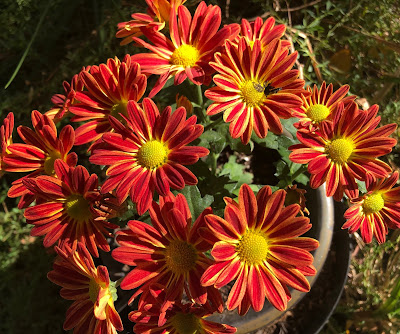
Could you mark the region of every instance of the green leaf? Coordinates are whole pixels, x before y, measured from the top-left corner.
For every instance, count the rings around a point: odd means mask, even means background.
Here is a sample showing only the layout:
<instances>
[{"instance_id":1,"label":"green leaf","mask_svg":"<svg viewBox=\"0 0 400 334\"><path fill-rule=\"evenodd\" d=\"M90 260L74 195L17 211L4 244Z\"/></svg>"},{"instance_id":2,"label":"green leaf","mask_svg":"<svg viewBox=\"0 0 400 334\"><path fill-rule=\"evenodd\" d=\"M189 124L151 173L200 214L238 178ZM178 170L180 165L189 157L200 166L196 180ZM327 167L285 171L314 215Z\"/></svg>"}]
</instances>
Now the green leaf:
<instances>
[{"instance_id":1,"label":"green leaf","mask_svg":"<svg viewBox=\"0 0 400 334\"><path fill-rule=\"evenodd\" d=\"M233 194L238 195L241 184L251 184L253 180L253 174L245 171L245 166L236 162L236 156L233 155L229 157L229 161L224 165L219 175L221 176L225 175L229 176L230 182L223 187Z\"/></svg>"},{"instance_id":2,"label":"green leaf","mask_svg":"<svg viewBox=\"0 0 400 334\"><path fill-rule=\"evenodd\" d=\"M240 138L232 138L228 133L227 140L228 144L233 151L241 152L248 155L253 151L254 147L254 143L251 139L250 142L246 145L245 145L241 142Z\"/></svg>"},{"instance_id":3,"label":"green leaf","mask_svg":"<svg viewBox=\"0 0 400 334\"><path fill-rule=\"evenodd\" d=\"M208 148L211 152L219 154L226 146L226 141L225 136L218 132L213 130L214 129L212 129L205 131L200 137L200 142L195 145L202 146Z\"/></svg>"},{"instance_id":4,"label":"green leaf","mask_svg":"<svg viewBox=\"0 0 400 334\"><path fill-rule=\"evenodd\" d=\"M190 210L192 214L192 221L195 221L199 215L203 212L205 208L210 207L214 200L213 196L208 194L203 197L202 198L199 189L195 186L186 186L185 188L180 191L180 193L184 195L187 201Z\"/></svg>"},{"instance_id":5,"label":"green leaf","mask_svg":"<svg viewBox=\"0 0 400 334\"><path fill-rule=\"evenodd\" d=\"M356 179L356 182L358 186L358 188L360 192L360 193L365 194L367 193L367 191L365 183L366 182L360 181Z\"/></svg>"},{"instance_id":6,"label":"green leaf","mask_svg":"<svg viewBox=\"0 0 400 334\"><path fill-rule=\"evenodd\" d=\"M278 136L273 133L270 130L267 135L267 137L263 138L259 138L253 133L252 138L251 136L252 141L253 141L261 145L262 146L272 149L278 149L279 145L277 140Z\"/></svg>"},{"instance_id":7,"label":"green leaf","mask_svg":"<svg viewBox=\"0 0 400 334\"><path fill-rule=\"evenodd\" d=\"M293 137L293 139L297 139L296 138L297 129L292 125L298 121L298 118L293 117L289 119L281 119L281 122L283 126Z\"/></svg>"}]
</instances>

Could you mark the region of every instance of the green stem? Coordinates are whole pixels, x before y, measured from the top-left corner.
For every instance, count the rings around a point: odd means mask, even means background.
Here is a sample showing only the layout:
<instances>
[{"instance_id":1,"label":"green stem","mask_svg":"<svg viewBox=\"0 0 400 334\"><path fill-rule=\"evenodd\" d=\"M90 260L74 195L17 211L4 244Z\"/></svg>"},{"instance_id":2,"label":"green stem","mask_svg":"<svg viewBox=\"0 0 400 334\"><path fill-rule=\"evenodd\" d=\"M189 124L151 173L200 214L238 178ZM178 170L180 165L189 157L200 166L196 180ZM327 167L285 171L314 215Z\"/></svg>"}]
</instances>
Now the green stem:
<instances>
[{"instance_id":1,"label":"green stem","mask_svg":"<svg viewBox=\"0 0 400 334\"><path fill-rule=\"evenodd\" d=\"M18 73L25 59L28 54L32 44L36 38L38 32L41 26L50 6L53 2L49 1L42 14L34 32L34 33L31 38L18 64L11 77L3 89L7 89L14 79Z\"/></svg>"},{"instance_id":2,"label":"green stem","mask_svg":"<svg viewBox=\"0 0 400 334\"><path fill-rule=\"evenodd\" d=\"M202 123L204 124L206 120L206 118L203 111L204 104L203 103L203 95L201 87L201 85L192 85L196 87L195 94L194 93L195 99L195 103L200 107L195 107L195 110L197 110L197 113L196 113Z\"/></svg>"},{"instance_id":3,"label":"green stem","mask_svg":"<svg viewBox=\"0 0 400 334\"><path fill-rule=\"evenodd\" d=\"M203 106L203 95L201 87L201 85L194 85L197 87L196 92L196 103L201 106Z\"/></svg>"},{"instance_id":4,"label":"green stem","mask_svg":"<svg viewBox=\"0 0 400 334\"><path fill-rule=\"evenodd\" d=\"M307 171L307 167L306 165L302 165L292 176L291 178L292 182L300 175L306 172Z\"/></svg>"},{"instance_id":5,"label":"green stem","mask_svg":"<svg viewBox=\"0 0 400 334\"><path fill-rule=\"evenodd\" d=\"M213 128L217 126L218 125L223 122L223 118L221 117L219 118L206 126L205 125L204 132L210 129L211 128Z\"/></svg>"},{"instance_id":6,"label":"green stem","mask_svg":"<svg viewBox=\"0 0 400 334\"><path fill-rule=\"evenodd\" d=\"M212 164L211 165L213 175L216 175L217 165L217 160L219 156L220 155L212 152L210 152L210 156Z\"/></svg>"}]
</instances>

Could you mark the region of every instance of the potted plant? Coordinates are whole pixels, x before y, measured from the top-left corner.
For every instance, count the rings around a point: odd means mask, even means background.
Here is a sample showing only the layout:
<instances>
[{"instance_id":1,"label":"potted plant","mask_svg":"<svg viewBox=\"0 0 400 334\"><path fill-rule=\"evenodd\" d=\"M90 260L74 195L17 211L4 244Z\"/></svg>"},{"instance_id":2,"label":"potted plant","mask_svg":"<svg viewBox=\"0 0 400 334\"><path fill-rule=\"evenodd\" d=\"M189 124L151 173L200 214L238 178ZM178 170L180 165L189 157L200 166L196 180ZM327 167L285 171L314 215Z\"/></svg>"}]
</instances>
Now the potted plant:
<instances>
[{"instance_id":1,"label":"potted plant","mask_svg":"<svg viewBox=\"0 0 400 334\"><path fill-rule=\"evenodd\" d=\"M129 303L137 300L137 306L128 316L136 333L175 331L181 333L227 333L252 331L271 321L300 300L311 287L330 250L334 223L332 197L338 202L347 197L353 205L345 213L347 221L343 227L352 232L360 229L365 242L370 242L373 237L384 243L387 227L398 227L399 218L395 211L400 200L395 184L399 175L378 158L390 152L396 141L388 136L395 130L395 123L379 127L378 106L361 111L345 84L334 91L333 84L307 87L294 66L298 52L290 52L291 42L284 39L285 25L276 25L273 17L221 26L221 8L200 2L192 14L182 1L148 2L148 14L135 13L131 21L120 23L117 34L124 44L133 42L150 51L108 59L106 63L85 67L64 85L65 93L53 96L54 107L44 114L34 110L31 116L33 129L19 125L17 132L23 143L15 143L13 113L8 114L1 127L1 172L31 172L11 184L8 197L20 197L19 205L28 223L34 225L31 235L44 236L43 246L54 247L58 256L47 278L62 287L60 296L74 301L67 312L64 328L80 332L116 333L123 330L123 323L114 303L119 295L130 294ZM277 183L270 185L254 181L251 162L257 145L278 151L278 160L266 155L263 160L276 171ZM94 258L111 251L112 235L118 245L110 252L114 260L130 267L123 278L115 281L114 273ZM310 220L302 186L309 182L319 195L311 201L315 217ZM366 193L360 196L357 182L365 182ZM223 288L228 289L225 300L220 296ZM64 124L66 118L78 126ZM245 317L243 322L236 320L238 314ZM225 307L232 313L222 313Z\"/></svg>"}]
</instances>

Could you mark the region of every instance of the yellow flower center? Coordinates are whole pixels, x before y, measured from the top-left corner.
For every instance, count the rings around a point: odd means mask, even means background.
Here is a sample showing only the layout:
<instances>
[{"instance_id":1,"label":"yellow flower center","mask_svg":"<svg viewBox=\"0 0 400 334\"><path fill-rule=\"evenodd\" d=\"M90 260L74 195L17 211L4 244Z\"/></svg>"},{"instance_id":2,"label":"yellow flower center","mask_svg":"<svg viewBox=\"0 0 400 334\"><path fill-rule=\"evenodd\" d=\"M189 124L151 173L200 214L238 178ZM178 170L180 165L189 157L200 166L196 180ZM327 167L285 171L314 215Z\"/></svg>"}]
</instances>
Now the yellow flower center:
<instances>
[{"instance_id":1,"label":"yellow flower center","mask_svg":"<svg viewBox=\"0 0 400 334\"><path fill-rule=\"evenodd\" d=\"M100 288L99 284L94 280L92 278L89 283L89 296L90 300L94 303L96 303L98 296Z\"/></svg>"},{"instance_id":2,"label":"yellow flower center","mask_svg":"<svg viewBox=\"0 0 400 334\"><path fill-rule=\"evenodd\" d=\"M191 45L186 44L182 44L181 46L176 49L175 50L172 55L170 59L170 63L174 65L182 66L183 68L190 67L194 66L196 63L200 58L200 53L198 49Z\"/></svg>"},{"instance_id":3,"label":"yellow flower center","mask_svg":"<svg viewBox=\"0 0 400 334\"><path fill-rule=\"evenodd\" d=\"M190 244L185 241L179 240L174 240L166 247L165 254L166 264L171 271L177 275L181 275L191 270L195 267L197 258L197 252L194 246Z\"/></svg>"},{"instance_id":4,"label":"yellow flower center","mask_svg":"<svg viewBox=\"0 0 400 334\"><path fill-rule=\"evenodd\" d=\"M52 176L55 174L54 165L55 160L61 158L61 156L60 152L56 151L54 151L49 153L49 156L47 156L44 162L44 170L47 175Z\"/></svg>"},{"instance_id":5,"label":"yellow flower center","mask_svg":"<svg viewBox=\"0 0 400 334\"><path fill-rule=\"evenodd\" d=\"M259 232L248 230L241 238L238 245L237 244L236 250L241 261L246 263L248 265L258 265L262 263L267 257L269 251L268 246L268 242L265 235Z\"/></svg>"},{"instance_id":6,"label":"yellow flower center","mask_svg":"<svg viewBox=\"0 0 400 334\"><path fill-rule=\"evenodd\" d=\"M343 164L347 162L351 155L354 149L354 145L352 141L348 139L344 138L339 138L334 140L325 147L325 151L331 159L334 162L338 164Z\"/></svg>"},{"instance_id":7,"label":"yellow flower center","mask_svg":"<svg viewBox=\"0 0 400 334\"><path fill-rule=\"evenodd\" d=\"M317 123L319 123L327 118L330 113L330 112L329 108L324 105L320 104L314 104L316 105L311 105L307 110L306 112L308 117L313 121Z\"/></svg>"},{"instance_id":8,"label":"yellow flower center","mask_svg":"<svg viewBox=\"0 0 400 334\"><path fill-rule=\"evenodd\" d=\"M186 313L178 312L171 318L170 322L177 334L192 334L199 333L202 328L202 327L197 316L195 315L190 313Z\"/></svg>"},{"instance_id":9,"label":"yellow flower center","mask_svg":"<svg viewBox=\"0 0 400 334\"><path fill-rule=\"evenodd\" d=\"M381 194L379 193L373 193L371 194L366 196L366 197L363 202L362 206L363 210L366 215L372 214L378 212L383 208L385 203L383 198Z\"/></svg>"},{"instance_id":10,"label":"yellow flower center","mask_svg":"<svg viewBox=\"0 0 400 334\"><path fill-rule=\"evenodd\" d=\"M69 196L68 197L65 203L65 207L67 212L70 217L76 220L81 221L85 221L92 216L92 214L90 210L90 205L88 201L80 194L73 194Z\"/></svg>"},{"instance_id":11,"label":"yellow flower center","mask_svg":"<svg viewBox=\"0 0 400 334\"><path fill-rule=\"evenodd\" d=\"M136 158L139 164L145 168L150 169L157 168L161 166L167 161L168 155L168 150L166 146L162 143L156 140L151 140L142 145L142 146L137 153Z\"/></svg>"},{"instance_id":12,"label":"yellow flower center","mask_svg":"<svg viewBox=\"0 0 400 334\"><path fill-rule=\"evenodd\" d=\"M127 105L128 101L120 101L120 102L114 105L113 106L110 114L120 120L122 120L122 117L119 115L122 114L126 116L127 116Z\"/></svg>"},{"instance_id":13,"label":"yellow flower center","mask_svg":"<svg viewBox=\"0 0 400 334\"><path fill-rule=\"evenodd\" d=\"M249 80L248 80L243 83L241 87L240 86L241 95L243 102L250 106L257 106L262 104L265 98L264 92L264 88L263 84Z\"/></svg>"}]
</instances>

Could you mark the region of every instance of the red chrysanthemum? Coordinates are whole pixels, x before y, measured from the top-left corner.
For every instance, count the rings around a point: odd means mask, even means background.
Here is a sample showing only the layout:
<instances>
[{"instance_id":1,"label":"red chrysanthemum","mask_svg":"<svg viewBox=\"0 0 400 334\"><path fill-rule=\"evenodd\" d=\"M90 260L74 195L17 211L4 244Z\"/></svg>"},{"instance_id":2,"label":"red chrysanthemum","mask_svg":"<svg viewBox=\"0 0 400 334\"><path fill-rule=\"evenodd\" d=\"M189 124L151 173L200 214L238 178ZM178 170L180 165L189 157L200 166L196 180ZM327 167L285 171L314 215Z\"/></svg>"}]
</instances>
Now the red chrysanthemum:
<instances>
[{"instance_id":1,"label":"red chrysanthemum","mask_svg":"<svg viewBox=\"0 0 400 334\"><path fill-rule=\"evenodd\" d=\"M308 215L310 214L309 210L306 207L306 200L305 196L306 190L297 187L297 183L293 185L288 185L285 189L286 193L285 202L285 206L287 206L293 204L299 204L301 209L300 212L301 215L307 214Z\"/></svg>"},{"instance_id":2,"label":"red chrysanthemum","mask_svg":"<svg viewBox=\"0 0 400 334\"><path fill-rule=\"evenodd\" d=\"M389 178L380 180L367 185L367 194L351 200L352 206L345 212L344 217L349 220L341 227L344 229L348 228L350 234L360 229L364 242L370 243L374 235L379 244L385 242L388 227L394 229L400 228L400 187L392 188L398 181L399 172L394 172Z\"/></svg>"},{"instance_id":3,"label":"red chrysanthemum","mask_svg":"<svg viewBox=\"0 0 400 334\"><path fill-rule=\"evenodd\" d=\"M355 96L346 96L349 90L349 85L342 85L334 94L333 91L333 85L329 84L327 88L324 80L319 90L315 84L313 90L308 85L307 90L311 95L307 97L303 96L303 104L300 108L296 108L293 113L293 117L300 118L299 123L293 124L299 128L306 127L310 130L314 130L323 121L332 119L332 115L340 102L343 102L345 107L346 107L355 100Z\"/></svg>"},{"instance_id":4,"label":"red chrysanthemum","mask_svg":"<svg viewBox=\"0 0 400 334\"><path fill-rule=\"evenodd\" d=\"M283 131L280 118L286 119L292 117L292 109L300 107L302 103L301 94L308 94L303 88L304 80L297 79L299 74L298 70L291 70L297 57L297 52L288 55L288 49L282 46L282 41L275 39L267 45L266 49L262 52L260 40L256 40L252 46L245 37L241 37L238 46L228 41L225 45L225 53L216 53L214 62L209 63L219 73L212 78L217 86L206 91L205 96L211 100L215 101L207 110L207 115L214 115L223 111L224 122L231 122L229 129L232 137L236 138L240 137L243 143L247 144L250 139L253 129L258 137L265 138L269 130L279 135Z\"/></svg>"},{"instance_id":5,"label":"red chrysanthemum","mask_svg":"<svg viewBox=\"0 0 400 334\"><path fill-rule=\"evenodd\" d=\"M189 99L185 96L184 95L180 95L178 94L180 93L176 94L176 108L183 107L185 108L188 115L191 115L193 112L193 105Z\"/></svg>"},{"instance_id":6,"label":"red chrysanthemum","mask_svg":"<svg viewBox=\"0 0 400 334\"><path fill-rule=\"evenodd\" d=\"M47 176L39 176L35 178L28 178L23 180L24 185L37 197L36 205L26 208L24 215L28 223L35 225L31 231L32 236L46 235L43 241L44 247L49 247L58 241L61 248L67 246L76 249L77 243L82 242L94 256L98 257L97 247L107 252L110 248L105 237L112 234L106 229L114 229L119 226L106 222L108 218L114 216L112 203L108 203L110 207L106 211L107 202L103 198L98 189L98 179L96 174L89 175L88 171L83 166L71 167L59 159L54 163L55 177Z\"/></svg>"},{"instance_id":7,"label":"red chrysanthemum","mask_svg":"<svg viewBox=\"0 0 400 334\"><path fill-rule=\"evenodd\" d=\"M129 312L129 319L137 324L134 327L134 332L138 334L188 333L207 334L230 334L236 332L236 328L228 325L216 323L205 319L213 313L198 305L190 304L182 304L179 300L169 306L167 310L161 310L161 306L165 298L165 293L162 286L157 284L152 286L147 301L138 311ZM164 315L160 323L160 314Z\"/></svg>"},{"instance_id":8,"label":"red chrysanthemum","mask_svg":"<svg viewBox=\"0 0 400 334\"><path fill-rule=\"evenodd\" d=\"M264 51L270 42L276 39L280 39L284 35L286 28L285 24L275 25L275 18L269 17L264 23L262 17L257 17L252 23L245 19L242 19L241 26L241 30L239 36L243 36L249 41L250 45L254 44L255 40L260 40L261 44L261 50ZM290 47L290 42L282 39L282 47Z\"/></svg>"},{"instance_id":9,"label":"red chrysanthemum","mask_svg":"<svg viewBox=\"0 0 400 334\"><path fill-rule=\"evenodd\" d=\"M66 162L69 166L75 166L77 162L77 156L74 152L69 153L74 144L75 136L72 126L68 125L63 128L60 133L59 138L57 138L57 130L55 124L49 117L35 110L32 113L32 122L35 132L26 126L19 126L17 130L19 135L25 144L14 143L8 146L9 153L3 158L6 165L5 170L11 172L33 172L28 175L13 182L12 186L8 192L8 197L17 197L22 196L17 207L22 208L27 207L34 199L34 195L23 185L23 180L29 178L33 178L39 175L54 175L54 163L56 159L61 159Z\"/></svg>"},{"instance_id":10,"label":"red chrysanthemum","mask_svg":"<svg viewBox=\"0 0 400 334\"><path fill-rule=\"evenodd\" d=\"M119 315L114 306L114 302L116 299L116 291L115 284L110 281L108 271L105 266L99 266L96 268L90 255L84 246L79 243L75 252L68 247L62 249L55 247L58 256L53 265L53 270L48 273L49 280L62 287L59 295L68 300L75 300L66 313L66 319L63 326L64 330L68 330L73 329L73 334L115 334L124 329Z\"/></svg>"},{"instance_id":11,"label":"red chrysanthemum","mask_svg":"<svg viewBox=\"0 0 400 334\"><path fill-rule=\"evenodd\" d=\"M65 90L65 95L61 94L56 94L50 99L54 105L49 111L44 113L49 117L56 122L60 120L65 116L66 116L69 111L69 107L76 102L75 97L77 91L82 91L84 88L83 82L80 78L79 74L75 74L72 79L70 84L66 81L63 82L64 92ZM89 66L82 68L82 71L87 71L91 68Z\"/></svg>"},{"instance_id":12,"label":"red chrysanthemum","mask_svg":"<svg viewBox=\"0 0 400 334\"><path fill-rule=\"evenodd\" d=\"M205 219L211 233L201 230L202 236L211 241L216 241L211 253L217 263L208 268L201 278L201 283L206 286L213 285L217 288L221 288L231 281L236 280L229 294L227 301L228 311L237 308L240 315L245 315L251 306L255 311L259 311L263 308L265 297L279 310L285 310L290 299L290 293L287 286L306 292L311 288L305 276L315 274L315 269L312 265L313 258L309 251L316 249L319 241L310 238L298 237L310 229L309 219L298 215L301 206L295 204L284 207L285 191L279 190L272 194L270 186L266 186L261 189L256 198L250 187L245 184L240 187L238 203L229 198L225 198L227 205L225 209L225 220L215 215L207 215Z\"/></svg>"},{"instance_id":13,"label":"red chrysanthemum","mask_svg":"<svg viewBox=\"0 0 400 334\"><path fill-rule=\"evenodd\" d=\"M344 193L350 198L358 197L358 187L356 183L356 179L364 181L369 177L385 178L391 171L391 167L377 158L390 152L392 147L396 144L396 140L388 137L396 128L396 124L389 124L376 128L380 121L380 116L376 117L379 107L375 105L367 110L359 110L356 104L352 103L346 109L341 102L333 115L333 121L322 123L322 127L316 132L310 132L305 129L297 131L297 137L301 144L294 145L288 148L293 151L289 157L293 162L304 164L308 163L308 170L311 174L310 183L312 188L317 188L326 182L326 193L328 197L333 196L335 200L340 201Z\"/></svg>"},{"instance_id":14,"label":"red chrysanthemum","mask_svg":"<svg viewBox=\"0 0 400 334\"><path fill-rule=\"evenodd\" d=\"M179 85L187 78L197 85L208 84L211 80L211 74L213 71L209 64L218 48L227 40L231 40L235 38L239 31L239 25L233 24L226 26L219 30L221 22L221 11L220 7L211 5L207 6L205 2L201 2L197 8L193 17L185 6L178 6L178 16L172 10L169 24L169 28L171 40L160 32L149 29L142 29L144 35L155 45L152 45L135 37L132 39L152 52L150 53L133 55L131 60L139 62L143 72L146 73L160 75L159 79L151 91L148 97L152 97L160 91L170 77L174 77L174 84Z\"/></svg>"},{"instance_id":15,"label":"red chrysanthemum","mask_svg":"<svg viewBox=\"0 0 400 334\"><path fill-rule=\"evenodd\" d=\"M7 165L5 164L4 159L10 152L8 148L12 143L12 135L14 127L14 116L12 112L10 112L4 120L3 123L0 128L0 149L1 147L0 154L0 177L3 175Z\"/></svg>"},{"instance_id":16,"label":"red chrysanthemum","mask_svg":"<svg viewBox=\"0 0 400 334\"><path fill-rule=\"evenodd\" d=\"M122 120L120 114L127 115L126 106L129 100L137 101L142 97L146 89L147 81L146 76L141 73L140 66L136 63L132 62L130 56L126 55L122 62L116 57L115 59L108 59L107 64L101 64L98 66L91 66L90 70L81 71L80 77L87 91L77 92L74 98L80 102L70 106L70 111L75 115L71 120L77 122L87 122L76 129L76 134L75 145L80 145L98 140L105 132L111 131L112 128L109 122L108 116L111 115Z\"/></svg>"},{"instance_id":17,"label":"red chrysanthemum","mask_svg":"<svg viewBox=\"0 0 400 334\"><path fill-rule=\"evenodd\" d=\"M128 230L118 231L116 239L120 246L112 252L113 258L118 261L136 267L128 273L121 283L121 288L127 290L138 288L130 300L149 289L150 285L157 283L164 287L166 294L166 298L161 307L164 311L172 302L182 299L183 290L188 298L199 304L205 304L211 302L221 313L223 309L221 296L217 290L212 287L207 288L200 286L200 278L204 271L213 261L203 254L213 246L207 242L198 234L198 230L205 227L204 216L212 212L211 208L206 208L191 227L192 217L186 199L182 194L178 194L176 198L170 193L167 198L160 197L160 206L154 201L149 211L153 227L140 221L128 221Z\"/></svg>"},{"instance_id":18,"label":"red chrysanthemum","mask_svg":"<svg viewBox=\"0 0 400 334\"><path fill-rule=\"evenodd\" d=\"M132 100L128 104L128 116L126 120L126 126L110 115L110 122L113 126L115 133L104 134L102 138L103 143L95 146L90 161L95 164L111 166L107 169L108 178L102 186L102 192L108 192L116 188L116 194L121 204L130 194L131 200L137 204L137 211L141 216L149 208L155 191L165 197L169 192L171 187L175 189L181 189L186 185L193 185L197 183L197 177L184 166L196 163L199 158L208 154L208 149L201 147L186 145L200 136L203 131L203 126L196 124L197 117L193 116L186 120L186 112L184 108L178 108L171 116L171 107L166 107L160 115L157 107L151 99L145 98L141 106Z\"/></svg>"},{"instance_id":19,"label":"red chrysanthemum","mask_svg":"<svg viewBox=\"0 0 400 334\"><path fill-rule=\"evenodd\" d=\"M126 45L133 41L132 37L138 37L142 36L142 28L150 29L155 31L159 31L163 29L170 16L171 8L175 8L175 14L179 6L186 2L186 0L145 0L148 6L148 14L138 13L133 14L130 16L134 19L126 22L118 23L118 30L116 34L116 38L124 38L119 45Z\"/></svg>"}]
</instances>

